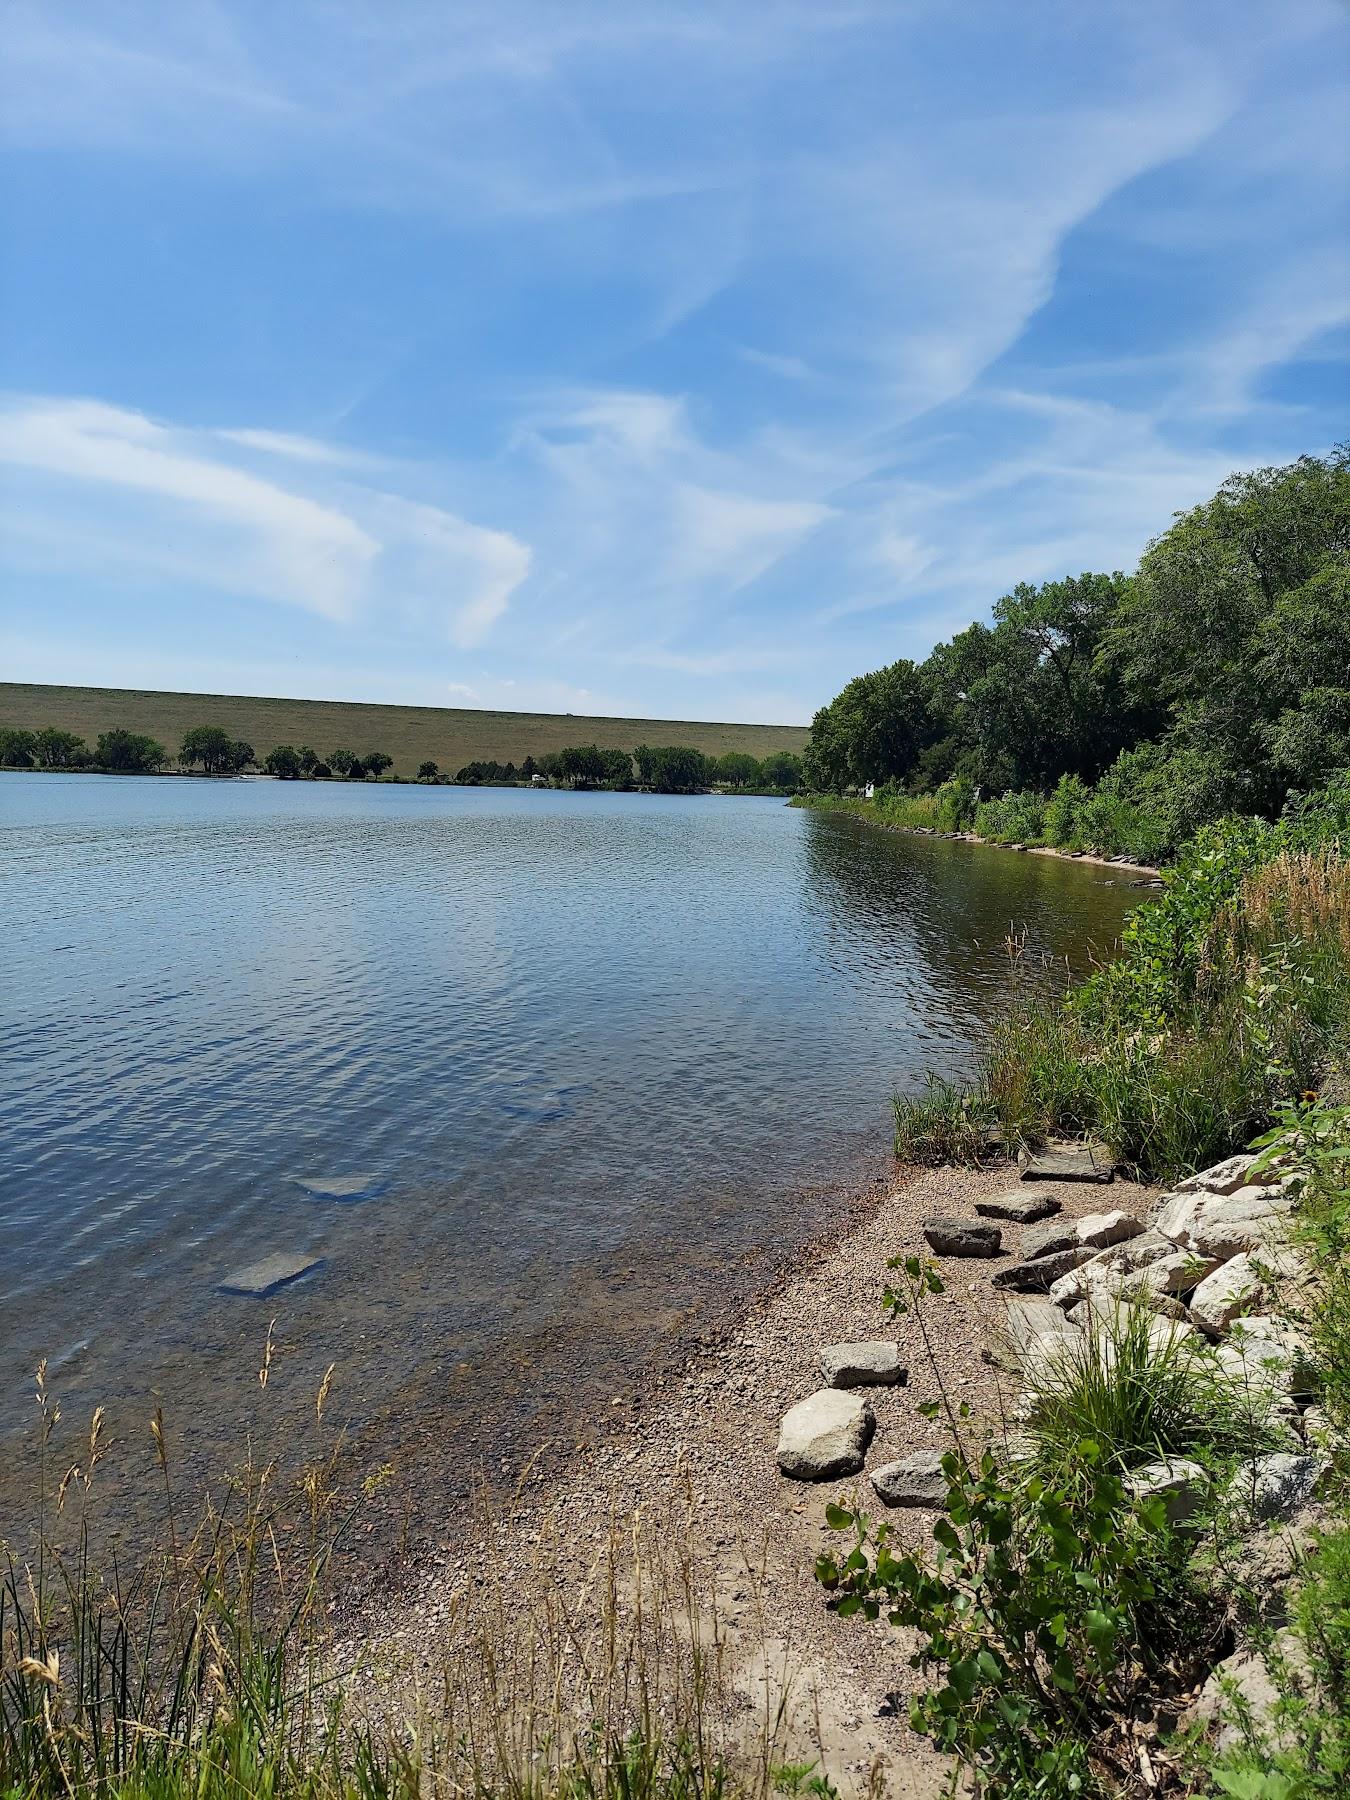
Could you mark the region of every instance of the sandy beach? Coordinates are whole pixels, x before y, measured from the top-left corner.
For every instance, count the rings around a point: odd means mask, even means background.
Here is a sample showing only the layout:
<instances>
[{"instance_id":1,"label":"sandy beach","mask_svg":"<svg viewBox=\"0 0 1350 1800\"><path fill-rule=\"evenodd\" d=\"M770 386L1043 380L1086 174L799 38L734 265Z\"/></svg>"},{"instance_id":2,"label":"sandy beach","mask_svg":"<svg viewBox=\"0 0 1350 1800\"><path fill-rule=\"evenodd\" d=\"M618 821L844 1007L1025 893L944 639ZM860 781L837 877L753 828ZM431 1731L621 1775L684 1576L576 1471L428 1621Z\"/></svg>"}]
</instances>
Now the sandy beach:
<instances>
[{"instance_id":1,"label":"sandy beach","mask_svg":"<svg viewBox=\"0 0 1350 1800\"><path fill-rule=\"evenodd\" d=\"M782 1750L792 1760L821 1755L829 1775L846 1792L867 1792L880 1769L885 1790L903 1800L940 1793L948 1764L908 1729L905 1703L919 1677L907 1666L911 1643L887 1625L838 1620L811 1573L816 1555L836 1537L826 1525L826 1505L859 1501L874 1515L884 1512L865 1476L806 1485L780 1476L774 1456L780 1418L788 1407L820 1386L820 1349L829 1343L894 1336L909 1372L906 1386L867 1390L878 1420L868 1470L922 1447L944 1447L946 1427L917 1410L939 1387L911 1318L888 1324L882 1305L889 1256L924 1251L922 1222L933 1215L973 1216L975 1201L1018 1184L1015 1166L983 1170L899 1171L878 1198L744 1310L723 1343L697 1355L623 1428L576 1455L563 1475L534 1473L465 1541L405 1575L401 1588L350 1624L351 1661L366 1659L366 1699L380 1711L411 1707L411 1695L428 1692L490 1593L547 1579L584 1597L593 1590L612 1526L643 1517L656 1532L687 1545L716 1614L731 1692L748 1739L781 1688L790 1693ZM942 1259L946 1291L928 1304L927 1334L949 1396L970 1406L972 1430L998 1434L1011 1391L982 1354L1004 1304L991 1279L1017 1252L1022 1226L1004 1225L1004 1255L990 1260ZM1053 1184L1066 1218L1109 1208L1146 1210L1155 1192L1118 1181L1111 1185ZM932 1513L898 1508L888 1517L907 1542L927 1539Z\"/></svg>"}]
</instances>

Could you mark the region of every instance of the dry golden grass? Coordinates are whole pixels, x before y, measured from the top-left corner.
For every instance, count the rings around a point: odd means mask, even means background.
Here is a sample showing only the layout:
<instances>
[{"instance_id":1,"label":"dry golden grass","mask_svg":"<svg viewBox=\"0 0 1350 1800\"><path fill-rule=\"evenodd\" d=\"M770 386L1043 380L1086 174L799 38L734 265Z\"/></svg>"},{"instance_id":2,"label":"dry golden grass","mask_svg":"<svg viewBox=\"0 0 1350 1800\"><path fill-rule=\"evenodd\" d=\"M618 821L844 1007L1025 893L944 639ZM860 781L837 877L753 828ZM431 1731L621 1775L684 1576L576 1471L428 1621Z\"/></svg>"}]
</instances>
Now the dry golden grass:
<instances>
[{"instance_id":1,"label":"dry golden grass","mask_svg":"<svg viewBox=\"0 0 1350 1800\"><path fill-rule=\"evenodd\" d=\"M324 758L341 747L360 755L378 749L393 758L393 774L412 777L423 760L435 761L449 775L473 760L520 762L567 746L589 744L632 751L639 743L689 745L713 756L739 750L761 758L779 749L801 754L809 735L806 727L527 713L115 689L0 683L0 724L29 729L51 726L75 732L92 745L101 732L117 727L153 736L175 754L186 731L196 725L217 725L252 744L261 758L278 744L308 745Z\"/></svg>"}]
</instances>

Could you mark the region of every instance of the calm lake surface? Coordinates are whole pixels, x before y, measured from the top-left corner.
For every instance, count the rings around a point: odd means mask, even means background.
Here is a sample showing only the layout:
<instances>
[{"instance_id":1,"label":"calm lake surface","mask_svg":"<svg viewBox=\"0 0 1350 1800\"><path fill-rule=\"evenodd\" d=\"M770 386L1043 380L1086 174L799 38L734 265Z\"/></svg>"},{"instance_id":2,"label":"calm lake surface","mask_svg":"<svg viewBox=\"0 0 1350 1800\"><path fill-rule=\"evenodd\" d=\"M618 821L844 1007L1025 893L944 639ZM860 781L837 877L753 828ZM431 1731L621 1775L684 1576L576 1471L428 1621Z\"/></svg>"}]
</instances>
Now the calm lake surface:
<instances>
[{"instance_id":1,"label":"calm lake surface","mask_svg":"<svg viewBox=\"0 0 1350 1800\"><path fill-rule=\"evenodd\" d=\"M338 1363L331 1407L385 1445L417 1436L481 1445L493 1394L511 1388L520 1418L537 1421L592 1392L620 1398L679 1324L748 1280L757 1260L820 1229L835 1191L888 1149L890 1096L929 1069L960 1070L1005 991L1004 934L1025 927L1032 952L1083 965L1093 944L1109 947L1135 894L1103 869L888 833L767 800L9 774L0 778L0 849L7 899L0 1114L0 1462L33 1425L32 1366L48 1355L52 1385L81 1431L96 1401L135 1442L158 1399L204 1466L233 1454L259 1403L258 1369L270 1320L276 1348L267 1404L280 1422L313 1416L313 1391L329 1361ZM233 1272L275 1251L324 1259L301 1283L261 1300L220 1291Z\"/></svg>"}]
</instances>

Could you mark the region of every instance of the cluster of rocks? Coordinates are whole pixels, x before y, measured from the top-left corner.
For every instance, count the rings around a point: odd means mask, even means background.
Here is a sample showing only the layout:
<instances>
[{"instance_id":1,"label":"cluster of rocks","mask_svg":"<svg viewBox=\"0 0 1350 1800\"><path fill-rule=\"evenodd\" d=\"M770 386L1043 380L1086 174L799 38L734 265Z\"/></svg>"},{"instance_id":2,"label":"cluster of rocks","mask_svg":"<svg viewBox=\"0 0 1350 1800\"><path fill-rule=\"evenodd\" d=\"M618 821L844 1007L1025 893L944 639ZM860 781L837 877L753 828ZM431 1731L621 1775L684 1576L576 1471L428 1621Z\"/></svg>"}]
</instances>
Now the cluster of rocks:
<instances>
[{"instance_id":1,"label":"cluster of rocks","mask_svg":"<svg viewBox=\"0 0 1350 1800\"><path fill-rule=\"evenodd\" d=\"M877 1421L871 1405L857 1388L902 1386L908 1377L897 1344L889 1339L831 1345L821 1350L820 1369L825 1385L791 1407L781 1421L777 1452L778 1468L789 1478L806 1481L824 1481L862 1473ZM888 1505L942 1506L948 1489L937 1453L924 1452L874 1469L870 1478L877 1493Z\"/></svg>"}]
</instances>

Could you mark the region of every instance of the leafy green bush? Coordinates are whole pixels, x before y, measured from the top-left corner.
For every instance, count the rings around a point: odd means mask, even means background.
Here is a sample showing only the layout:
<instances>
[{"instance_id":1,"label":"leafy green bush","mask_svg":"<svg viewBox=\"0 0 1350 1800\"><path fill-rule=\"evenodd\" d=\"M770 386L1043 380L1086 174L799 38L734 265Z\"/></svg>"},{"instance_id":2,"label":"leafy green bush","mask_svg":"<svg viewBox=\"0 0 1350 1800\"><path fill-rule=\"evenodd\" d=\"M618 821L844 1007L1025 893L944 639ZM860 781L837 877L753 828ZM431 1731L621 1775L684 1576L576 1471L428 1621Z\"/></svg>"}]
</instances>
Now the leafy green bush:
<instances>
[{"instance_id":1,"label":"leafy green bush","mask_svg":"<svg viewBox=\"0 0 1350 1800\"><path fill-rule=\"evenodd\" d=\"M1032 792L1010 792L999 798L981 803L975 810L974 828L979 835L1000 841L1037 844L1042 841L1046 826L1046 803L1042 797Z\"/></svg>"}]
</instances>

